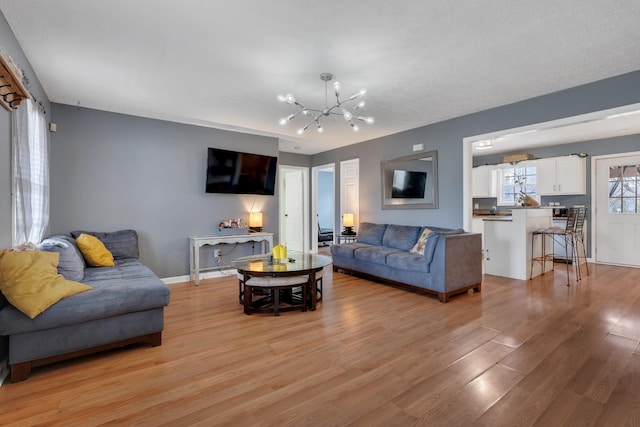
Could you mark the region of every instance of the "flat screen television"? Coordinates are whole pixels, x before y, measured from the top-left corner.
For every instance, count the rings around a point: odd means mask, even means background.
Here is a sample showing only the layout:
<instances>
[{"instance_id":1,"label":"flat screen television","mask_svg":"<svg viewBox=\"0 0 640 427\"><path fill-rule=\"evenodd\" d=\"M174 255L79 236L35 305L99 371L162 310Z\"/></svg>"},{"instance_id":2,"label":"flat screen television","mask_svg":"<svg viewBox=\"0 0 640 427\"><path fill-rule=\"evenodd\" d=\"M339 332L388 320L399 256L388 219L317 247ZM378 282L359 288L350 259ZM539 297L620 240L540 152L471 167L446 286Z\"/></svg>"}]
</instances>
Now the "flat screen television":
<instances>
[{"instance_id":1,"label":"flat screen television","mask_svg":"<svg viewBox=\"0 0 640 427\"><path fill-rule=\"evenodd\" d=\"M208 155L206 185L206 193L254 194L265 195L274 195L276 180L276 173L277 157L212 148L208 148Z\"/></svg>"},{"instance_id":2,"label":"flat screen television","mask_svg":"<svg viewBox=\"0 0 640 427\"><path fill-rule=\"evenodd\" d=\"M427 172L402 170L401 169L393 170L392 193L392 198L409 198L420 199L424 198L427 174Z\"/></svg>"}]
</instances>

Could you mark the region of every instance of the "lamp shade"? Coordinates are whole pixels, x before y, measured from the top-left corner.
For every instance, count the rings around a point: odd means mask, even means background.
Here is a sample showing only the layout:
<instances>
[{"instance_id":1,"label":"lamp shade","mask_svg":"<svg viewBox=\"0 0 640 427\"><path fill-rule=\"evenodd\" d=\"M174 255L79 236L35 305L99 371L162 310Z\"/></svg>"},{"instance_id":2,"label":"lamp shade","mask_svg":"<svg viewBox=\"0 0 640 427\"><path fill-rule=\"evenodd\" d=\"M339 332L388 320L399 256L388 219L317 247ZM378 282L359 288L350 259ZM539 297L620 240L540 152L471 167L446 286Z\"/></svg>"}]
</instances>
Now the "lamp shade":
<instances>
[{"instance_id":1,"label":"lamp shade","mask_svg":"<svg viewBox=\"0 0 640 427\"><path fill-rule=\"evenodd\" d=\"M263 225L263 217L262 212L250 212L249 217L249 226L252 227L262 227Z\"/></svg>"},{"instance_id":2,"label":"lamp shade","mask_svg":"<svg viewBox=\"0 0 640 427\"><path fill-rule=\"evenodd\" d=\"M353 227L354 225L354 214L350 213L344 213L343 216L343 226L346 227Z\"/></svg>"}]
</instances>

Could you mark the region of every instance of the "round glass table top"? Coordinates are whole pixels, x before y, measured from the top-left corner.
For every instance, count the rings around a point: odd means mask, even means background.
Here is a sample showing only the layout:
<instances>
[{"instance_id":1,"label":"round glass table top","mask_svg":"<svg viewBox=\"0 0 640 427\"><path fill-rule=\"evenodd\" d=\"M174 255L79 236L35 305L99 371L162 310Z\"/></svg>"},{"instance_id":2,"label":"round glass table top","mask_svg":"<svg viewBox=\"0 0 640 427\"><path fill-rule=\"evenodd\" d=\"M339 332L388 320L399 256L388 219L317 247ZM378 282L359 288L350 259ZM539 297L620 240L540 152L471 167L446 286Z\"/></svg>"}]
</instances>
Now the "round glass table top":
<instances>
[{"instance_id":1,"label":"round glass table top","mask_svg":"<svg viewBox=\"0 0 640 427\"><path fill-rule=\"evenodd\" d=\"M242 272L255 273L289 273L310 271L320 269L332 263L332 258L321 255L289 251L287 259L274 259L269 255L257 255L238 258L231 262L231 266Z\"/></svg>"}]
</instances>

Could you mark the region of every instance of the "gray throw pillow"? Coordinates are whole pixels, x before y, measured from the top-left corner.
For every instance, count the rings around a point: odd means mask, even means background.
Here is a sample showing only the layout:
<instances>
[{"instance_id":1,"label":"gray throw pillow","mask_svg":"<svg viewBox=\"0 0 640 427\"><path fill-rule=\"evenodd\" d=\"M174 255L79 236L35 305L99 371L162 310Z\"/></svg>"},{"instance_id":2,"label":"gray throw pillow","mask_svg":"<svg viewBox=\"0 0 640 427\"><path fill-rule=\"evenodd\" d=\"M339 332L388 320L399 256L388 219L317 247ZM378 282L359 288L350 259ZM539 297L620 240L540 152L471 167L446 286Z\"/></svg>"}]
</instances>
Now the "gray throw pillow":
<instances>
[{"instance_id":1,"label":"gray throw pillow","mask_svg":"<svg viewBox=\"0 0 640 427\"><path fill-rule=\"evenodd\" d=\"M82 255L73 238L66 235L56 235L43 240L38 246L39 250L51 252L58 252L60 257L58 267L58 273L63 275L67 280L78 281L82 280L84 276L85 263Z\"/></svg>"},{"instance_id":2,"label":"gray throw pillow","mask_svg":"<svg viewBox=\"0 0 640 427\"><path fill-rule=\"evenodd\" d=\"M136 230L121 230L113 232L100 232L76 230L71 232L71 237L76 238L82 233L94 236L99 239L112 254L115 260L122 259L132 258L136 259L139 258L138 237Z\"/></svg>"}]
</instances>

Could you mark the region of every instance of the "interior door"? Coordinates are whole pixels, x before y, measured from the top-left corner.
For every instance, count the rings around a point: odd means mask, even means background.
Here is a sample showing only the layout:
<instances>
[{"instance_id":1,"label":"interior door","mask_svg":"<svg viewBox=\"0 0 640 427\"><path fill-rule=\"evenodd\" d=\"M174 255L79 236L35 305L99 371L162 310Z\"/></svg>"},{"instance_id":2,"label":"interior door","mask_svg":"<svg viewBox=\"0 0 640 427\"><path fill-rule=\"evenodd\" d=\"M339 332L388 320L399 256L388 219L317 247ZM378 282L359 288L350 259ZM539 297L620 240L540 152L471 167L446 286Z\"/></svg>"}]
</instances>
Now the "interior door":
<instances>
[{"instance_id":1,"label":"interior door","mask_svg":"<svg viewBox=\"0 0 640 427\"><path fill-rule=\"evenodd\" d=\"M304 244L304 221L303 172L300 170L293 170L289 169L284 171L284 189L283 194L284 200L284 224L285 228L284 233L284 243L288 249L296 251L303 252Z\"/></svg>"},{"instance_id":2,"label":"interior door","mask_svg":"<svg viewBox=\"0 0 640 427\"><path fill-rule=\"evenodd\" d=\"M596 159L596 262L640 267L640 155L628 155L615 157Z\"/></svg>"},{"instance_id":3,"label":"interior door","mask_svg":"<svg viewBox=\"0 0 640 427\"><path fill-rule=\"evenodd\" d=\"M352 213L354 216L354 225L353 229L357 231L359 223L359 159L351 159L353 160L342 161L340 165L341 207L341 214L348 213ZM340 223L342 226L342 221Z\"/></svg>"}]
</instances>

